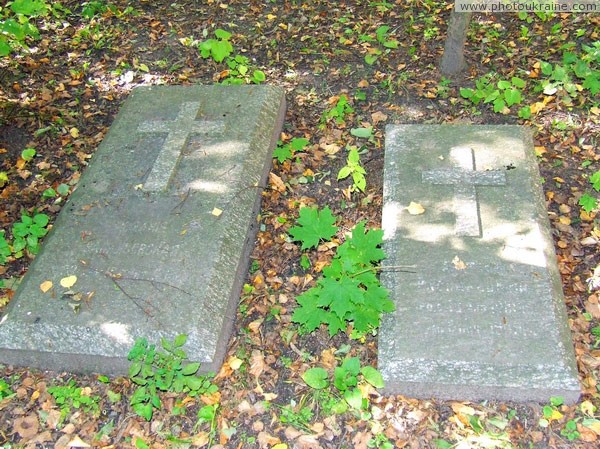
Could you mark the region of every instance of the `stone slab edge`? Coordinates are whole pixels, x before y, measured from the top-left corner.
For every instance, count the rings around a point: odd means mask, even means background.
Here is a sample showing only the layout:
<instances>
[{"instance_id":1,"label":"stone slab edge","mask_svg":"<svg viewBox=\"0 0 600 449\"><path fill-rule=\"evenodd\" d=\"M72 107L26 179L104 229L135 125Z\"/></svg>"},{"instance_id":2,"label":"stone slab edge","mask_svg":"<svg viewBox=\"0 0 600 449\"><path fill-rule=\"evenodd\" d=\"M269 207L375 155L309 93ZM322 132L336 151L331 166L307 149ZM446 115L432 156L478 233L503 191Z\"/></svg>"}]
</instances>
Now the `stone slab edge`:
<instances>
[{"instance_id":1,"label":"stone slab edge","mask_svg":"<svg viewBox=\"0 0 600 449\"><path fill-rule=\"evenodd\" d=\"M267 181L272 162L270 155L265 160L254 187L252 179L248 179L249 188L239 192L238 198L252 197L248 203L253 205L241 257L237 265L234 278L225 310L225 317L217 343L214 356L211 362L202 361L200 372L215 372L219 370L226 353L235 318L241 290L249 267L249 257L253 247L258 226L255 219L260 209L262 197L261 193ZM3 348L0 347L1 363L47 370L83 373L99 373L117 375L126 375L130 364L126 358L118 356L113 357L101 356L97 354L52 352ZM282 88L272 86L259 86L271 90L280 97L280 103L276 111L269 111L268 107L259 112L259 117L256 122L257 126L248 142L254 142L262 136L268 136L268 143L271 150L276 147L285 118L286 108L285 94ZM93 329L84 329L66 324L53 326L45 324L45 333L59 337L89 341L107 338L104 334ZM193 359L191 348L198 346L202 337L201 333L193 333L188 336L187 342L184 348L189 356ZM214 266L231 264L228 250L224 250ZM165 333L151 332L147 337L150 342L158 343ZM224 236L223 247L233 243L238 235ZM210 292L210 295L223 295L223 290ZM264 125L274 124L273 133ZM270 115L271 120L260 120L266 115ZM157 87L142 87L136 89L153 89ZM52 230L46 238L51 238ZM159 86L159 88L165 88L170 86Z\"/></svg>"},{"instance_id":2,"label":"stone slab edge","mask_svg":"<svg viewBox=\"0 0 600 449\"><path fill-rule=\"evenodd\" d=\"M547 402L550 396L561 396L568 405L578 402L581 393L572 337L568 324L561 279L553 246L544 249L546 255L548 271L553 282L550 288L553 293L553 313L559 326L559 332L562 360L558 360L556 365L540 367L537 376L541 372L551 373L543 379L535 379L540 388L526 388L508 383L502 386L487 385L479 379L470 379L468 383L463 384L439 382L407 381L395 378L389 371L394 371L388 367L383 371L380 355L378 361L386 385L381 391L386 395L402 395L422 399L462 400L475 401L491 400L525 402ZM512 125L524 141L525 155L535 172L531 177L532 191L536 193L532 199L541 229L548 242L553 242L550 222L548 218L538 166L533 150L533 136L530 129ZM404 368L412 369L416 373L420 372L419 360L402 360L398 358L394 362L402 364ZM430 126L433 133L433 126L460 126L458 125L386 125L386 138L392 129L413 126ZM459 372L464 369L465 378L472 371L466 362L464 367L456 366ZM497 125L471 125L483 129L494 129ZM384 164L384 192L386 181L385 172L388 168L389 157ZM383 272L381 276L384 287L385 277L394 275ZM514 367L514 369L527 371L527 367ZM443 365L440 372L447 370L449 366ZM387 260L387 264L402 263ZM422 363L431 365L431 359ZM384 316L382 326L386 325ZM556 377L561 379L556 383Z\"/></svg>"}]
</instances>

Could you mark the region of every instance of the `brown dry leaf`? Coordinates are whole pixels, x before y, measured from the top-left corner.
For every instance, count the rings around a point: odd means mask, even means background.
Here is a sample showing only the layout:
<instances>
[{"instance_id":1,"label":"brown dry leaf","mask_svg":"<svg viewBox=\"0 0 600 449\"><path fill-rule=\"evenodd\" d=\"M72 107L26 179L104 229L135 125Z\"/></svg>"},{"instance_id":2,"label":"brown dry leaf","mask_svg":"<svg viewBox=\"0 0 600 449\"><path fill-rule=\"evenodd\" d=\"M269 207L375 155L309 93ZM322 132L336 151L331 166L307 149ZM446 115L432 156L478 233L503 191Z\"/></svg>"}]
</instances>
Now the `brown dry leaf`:
<instances>
[{"instance_id":1,"label":"brown dry leaf","mask_svg":"<svg viewBox=\"0 0 600 449\"><path fill-rule=\"evenodd\" d=\"M294 447L296 449L320 449L321 447L316 437L312 435L301 435L296 441Z\"/></svg>"},{"instance_id":2,"label":"brown dry leaf","mask_svg":"<svg viewBox=\"0 0 600 449\"><path fill-rule=\"evenodd\" d=\"M200 432L193 437L192 438L192 446L197 447L203 447L207 445L210 439L210 436L208 432Z\"/></svg>"},{"instance_id":3,"label":"brown dry leaf","mask_svg":"<svg viewBox=\"0 0 600 449\"><path fill-rule=\"evenodd\" d=\"M86 443L77 435L67 444L67 447L76 448L87 448L91 447L90 445Z\"/></svg>"},{"instance_id":4,"label":"brown dry leaf","mask_svg":"<svg viewBox=\"0 0 600 449\"><path fill-rule=\"evenodd\" d=\"M271 172L269 174L269 181L273 188L275 190L279 192L285 192L286 188L286 187L282 179L277 175Z\"/></svg>"},{"instance_id":5,"label":"brown dry leaf","mask_svg":"<svg viewBox=\"0 0 600 449\"><path fill-rule=\"evenodd\" d=\"M38 433L39 427L39 423L38 418L35 414L31 414L26 416L18 418L14 421L13 426L14 431L17 432L20 437L25 440L28 440L34 437Z\"/></svg>"},{"instance_id":6,"label":"brown dry leaf","mask_svg":"<svg viewBox=\"0 0 600 449\"><path fill-rule=\"evenodd\" d=\"M261 448L267 448L276 444L278 444L281 442L279 438L273 436L263 431L264 432L259 432L258 437L257 435L257 440Z\"/></svg>"},{"instance_id":7,"label":"brown dry leaf","mask_svg":"<svg viewBox=\"0 0 600 449\"><path fill-rule=\"evenodd\" d=\"M266 368L265 359L264 361L264 356L260 350L254 349L252 353L250 361L250 367L249 371L252 375L258 379L263 372Z\"/></svg>"},{"instance_id":8,"label":"brown dry leaf","mask_svg":"<svg viewBox=\"0 0 600 449\"><path fill-rule=\"evenodd\" d=\"M264 318L261 318L249 323L248 328L251 332L256 333L259 331L260 327L264 321Z\"/></svg>"},{"instance_id":9,"label":"brown dry leaf","mask_svg":"<svg viewBox=\"0 0 600 449\"><path fill-rule=\"evenodd\" d=\"M374 125L378 123L379 122L387 120L388 116L383 113L379 111L378 111L371 114L371 118L373 122Z\"/></svg>"}]
</instances>

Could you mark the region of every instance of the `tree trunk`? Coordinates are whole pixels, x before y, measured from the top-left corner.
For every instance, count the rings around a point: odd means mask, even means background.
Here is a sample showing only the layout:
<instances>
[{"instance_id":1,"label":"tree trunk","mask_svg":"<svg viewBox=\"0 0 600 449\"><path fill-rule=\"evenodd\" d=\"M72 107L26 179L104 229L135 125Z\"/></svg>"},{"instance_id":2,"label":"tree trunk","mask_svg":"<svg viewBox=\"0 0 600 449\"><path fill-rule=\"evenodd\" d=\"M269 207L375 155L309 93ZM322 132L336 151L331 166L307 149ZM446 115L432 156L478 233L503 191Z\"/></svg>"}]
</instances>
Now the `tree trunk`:
<instances>
[{"instance_id":1,"label":"tree trunk","mask_svg":"<svg viewBox=\"0 0 600 449\"><path fill-rule=\"evenodd\" d=\"M452 75L456 74L462 70L464 66L464 47L466 36L472 13L458 13L452 8L449 22L447 36L443 56L441 61L440 70L443 75Z\"/></svg>"}]
</instances>

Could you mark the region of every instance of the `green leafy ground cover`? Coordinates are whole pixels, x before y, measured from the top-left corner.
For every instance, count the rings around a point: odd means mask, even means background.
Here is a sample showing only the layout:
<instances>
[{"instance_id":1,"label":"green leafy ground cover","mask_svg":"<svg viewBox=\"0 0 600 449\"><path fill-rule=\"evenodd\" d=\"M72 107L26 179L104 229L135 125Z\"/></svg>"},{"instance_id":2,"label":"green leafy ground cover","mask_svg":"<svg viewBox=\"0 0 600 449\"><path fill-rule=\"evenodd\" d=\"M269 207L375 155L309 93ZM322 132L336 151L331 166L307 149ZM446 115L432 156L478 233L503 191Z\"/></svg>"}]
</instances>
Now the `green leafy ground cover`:
<instances>
[{"instance_id":1,"label":"green leafy ground cover","mask_svg":"<svg viewBox=\"0 0 600 449\"><path fill-rule=\"evenodd\" d=\"M18 0L0 8L0 148L0 307L6 306L67 195L77 186L79 176L108 128L118 107L134 86L144 84L271 83L285 87L289 110L263 201L252 266L241 295L236 328L223 369L212 379L199 379L178 349L181 341L140 343L132 351L132 376L120 378L42 372L12 367L0 367L0 448L47 447L134 447L386 448L396 447L461 448L597 447L600 436L598 374L600 363L600 270L597 173L600 169L598 146L600 111L598 98L600 18L589 14L476 15L468 31L466 71L455 79L443 78L437 69L451 3L437 0L375 1L140 1L32 2ZM378 317L391 307L376 279L383 253L379 252L384 125L392 123L520 123L533 128L579 366L583 397L576 406L566 407L559 397L545 404L477 403L428 401L380 396L376 359Z\"/></svg>"}]
</instances>

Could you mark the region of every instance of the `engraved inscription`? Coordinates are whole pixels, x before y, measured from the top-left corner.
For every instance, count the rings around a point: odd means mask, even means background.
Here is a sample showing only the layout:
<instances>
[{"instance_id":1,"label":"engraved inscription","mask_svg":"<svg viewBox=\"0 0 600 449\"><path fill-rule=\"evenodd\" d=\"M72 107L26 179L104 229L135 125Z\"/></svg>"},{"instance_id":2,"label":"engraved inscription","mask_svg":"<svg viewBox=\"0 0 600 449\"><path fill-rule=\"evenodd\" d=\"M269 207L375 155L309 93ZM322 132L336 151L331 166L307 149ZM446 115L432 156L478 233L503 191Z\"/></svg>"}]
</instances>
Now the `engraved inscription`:
<instances>
[{"instance_id":1,"label":"engraved inscription","mask_svg":"<svg viewBox=\"0 0 600 449\"><path fill-rule=\"evenodd\" d=\"M422 182L439 185L454 185L454 211L456 216L455 231L457 235L464 236L481 237L482 233L476 186L500 186L506 184L505 173L496 170L486 171L476 171L475 155L472 149L467 147L453 147L450 152L450 159L456 168L449 168L427 170L422 173Z\"/></svg>"},{"instance_id":2,"label":"engraved inscription","mask_svg":"<svg viewBox=\"0 0 600 449\"><path fill-rule=\"evenodd\" d=\"M143 190L147 192L158 192L166 190L174 174L182 153L188 143L190 136L202 134L215 134L224 132L224 121L218 121L198 120L200 102L184 102L181 107L176 119L171 121L152 121L141 123L138 128L138 132L162 135L166 135L165 141L143 186Z\"/></svg>"}]
</instances>

